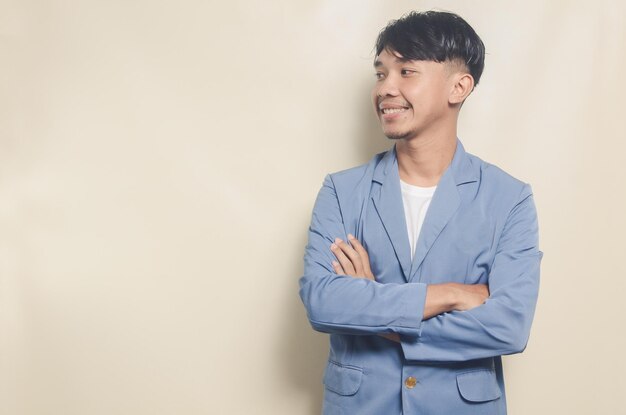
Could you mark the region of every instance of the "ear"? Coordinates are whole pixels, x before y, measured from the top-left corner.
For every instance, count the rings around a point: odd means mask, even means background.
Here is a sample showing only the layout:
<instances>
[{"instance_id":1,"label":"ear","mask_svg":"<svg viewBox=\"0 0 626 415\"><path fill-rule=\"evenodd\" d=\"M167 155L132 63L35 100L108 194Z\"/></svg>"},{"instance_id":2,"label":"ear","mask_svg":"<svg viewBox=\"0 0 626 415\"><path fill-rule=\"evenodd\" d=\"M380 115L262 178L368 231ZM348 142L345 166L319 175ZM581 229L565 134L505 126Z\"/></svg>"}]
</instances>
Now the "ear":
<instances>
[{"instance_id":1,"label":"ear","mask_svg":"<svg viewBox=\"0 0 626 415\"><path fill-rule=\"evenodd\" d=\"M452 80L453 82L451 91L449 97L449 104L455 104L462 103L470 94L474 88L474 80L472 76L468 73L463 73L461 72L453 75Z\"/></svg>"}]
</instances>

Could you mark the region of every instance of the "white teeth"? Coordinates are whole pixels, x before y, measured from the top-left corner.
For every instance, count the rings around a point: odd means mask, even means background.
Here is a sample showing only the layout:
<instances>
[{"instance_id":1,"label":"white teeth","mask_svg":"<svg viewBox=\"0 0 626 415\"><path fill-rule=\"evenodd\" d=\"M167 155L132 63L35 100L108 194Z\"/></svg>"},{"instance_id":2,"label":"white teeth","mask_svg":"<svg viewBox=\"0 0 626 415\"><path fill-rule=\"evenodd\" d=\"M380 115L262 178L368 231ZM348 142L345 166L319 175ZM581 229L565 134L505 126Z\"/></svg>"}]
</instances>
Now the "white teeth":
<instances>
[{"instance_id":1,"label":"white teeth","mask_svg":"<svg viewBox=\"0 0 626 415\"><path fill-rule=\"evenodd\" d=\"M406 108L386 108L381 111L385 114L396 113L401 112L406 110Z\"/></svg>"}]
</instances>

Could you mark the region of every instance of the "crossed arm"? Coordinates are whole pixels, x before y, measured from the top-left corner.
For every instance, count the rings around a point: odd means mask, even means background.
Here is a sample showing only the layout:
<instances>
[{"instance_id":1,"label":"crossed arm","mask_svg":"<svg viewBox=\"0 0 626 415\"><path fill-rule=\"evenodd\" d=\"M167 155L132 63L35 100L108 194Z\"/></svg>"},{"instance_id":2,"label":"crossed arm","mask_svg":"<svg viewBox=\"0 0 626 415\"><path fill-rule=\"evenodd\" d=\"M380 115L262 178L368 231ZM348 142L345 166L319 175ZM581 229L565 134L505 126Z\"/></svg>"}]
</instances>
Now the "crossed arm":
<instances>
[{"instance_id":1,"label":"crossed arm","mask_svg":"<svg viewBox=\"0 0 626 415\"><path fill-rule=\"evenodd\" d=\"M479 284L442 283L444 284L429 284L426 289L426 295L423 316L423 321L437 315L454 310L461 311L468 310L483 304L490 294L487 285ZM349 244L337 237L330 248L337 260L331 261L335 274L357 278L364 278L375 281L375 277L371 271L368 253L359 241L353 235L348 234ZM378 333L392 341L400 342L400 336L395 333Z\"/></svg>"},{"instance_id":2,"label":"crossed arm","mask_svg":"<svg viewBox=\"0 0 626 415\"><path fill-rule=\"evenodd\" d=\"M356 239L347 237L340 208L332 179L328 175L316 199L304 259L304 274L300 279L300 296L306 308L309 321L314 329L321 332L352 335L380 335L400 342L405 358L411 361L440 362L465 361L522 352L526 346L533 318L539 287L539 267L543 254L538 248L538 229L536 211L530 186L526 185L521 189L517 203L509 213L499 237L494 259L489 272L489 288L483 285L408 283L378 283L372 274L367 253ZM337 240L329 250L335 236L344 236L344 241Z\"/></svg>"}]
</instances>

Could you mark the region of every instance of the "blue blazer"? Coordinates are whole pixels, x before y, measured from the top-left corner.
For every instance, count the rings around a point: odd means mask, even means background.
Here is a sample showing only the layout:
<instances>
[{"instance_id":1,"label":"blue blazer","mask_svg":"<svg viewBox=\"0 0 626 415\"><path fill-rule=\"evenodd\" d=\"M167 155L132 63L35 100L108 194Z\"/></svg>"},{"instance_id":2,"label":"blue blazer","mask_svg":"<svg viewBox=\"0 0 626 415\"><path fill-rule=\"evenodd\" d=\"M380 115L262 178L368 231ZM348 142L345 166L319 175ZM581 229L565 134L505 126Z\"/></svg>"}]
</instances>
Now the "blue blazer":
<instances>
[{"instance_id":1,"label":"blue blazer","mask_svg":"<svg viewBox=\"0 0 626 415\"><path fill-rule=\"evenodd\" d=\"M325 385L323 413L327 415L380 415L417 414L424 415L507 414L501 355L523 352L526 347L537 301L542 253L538 248L538 226L536 210L530 185L516 179L499 168L467 153L458 138L453 160L440 179L423 224L412 261L403 207L395 145L388 151L376 155L367 164L327 175L315 202L304 257L304 273L300 279L300 295L313 329L330 334L330 352L323 380ZM467 311L451 311L423 321L423 314L427 284L444 283L489 284L490 296L483 305ZM329 247L336 236L346 240L348 232L354 234L368 251L375 280L336 275L330 264L334 257ZM376 334L398 333L402 341L397 343Z\"/></svg>"}]
</instances>

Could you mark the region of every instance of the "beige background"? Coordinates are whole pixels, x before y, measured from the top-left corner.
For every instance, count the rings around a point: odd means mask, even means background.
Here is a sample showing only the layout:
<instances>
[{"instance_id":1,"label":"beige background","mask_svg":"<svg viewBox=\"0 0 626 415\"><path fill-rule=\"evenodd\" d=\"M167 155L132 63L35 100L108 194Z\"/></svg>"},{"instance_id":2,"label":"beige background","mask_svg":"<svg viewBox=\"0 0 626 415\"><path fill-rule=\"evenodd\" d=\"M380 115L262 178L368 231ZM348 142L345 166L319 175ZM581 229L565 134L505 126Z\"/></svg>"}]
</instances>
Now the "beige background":
<instances>
[{"instance_id":1,"label":"beige background","mask_svg":"<svg viewBox=\"0 0 626 415\"><path fill-rule=\"evenodd\" d=\"M624 249L626 226L624 105L626 54L626 7L622 1L246 1L49 1L0 0L0 413L4 415L219 414L319 414L328 337L309 328L297 291L311 207L325 174L359 164L391 145L378 129L369 101L373 40L387 21L409 10L437 8L458 12L483 38L488 52L483 79L462 110L458 134L467 149L533 185L540 220L543 260L540 298L530 341L524 354L505 357L510 414L614 414L622 412L626 369L623 300L626 283Z\"/></svg>"}]
</instances>

